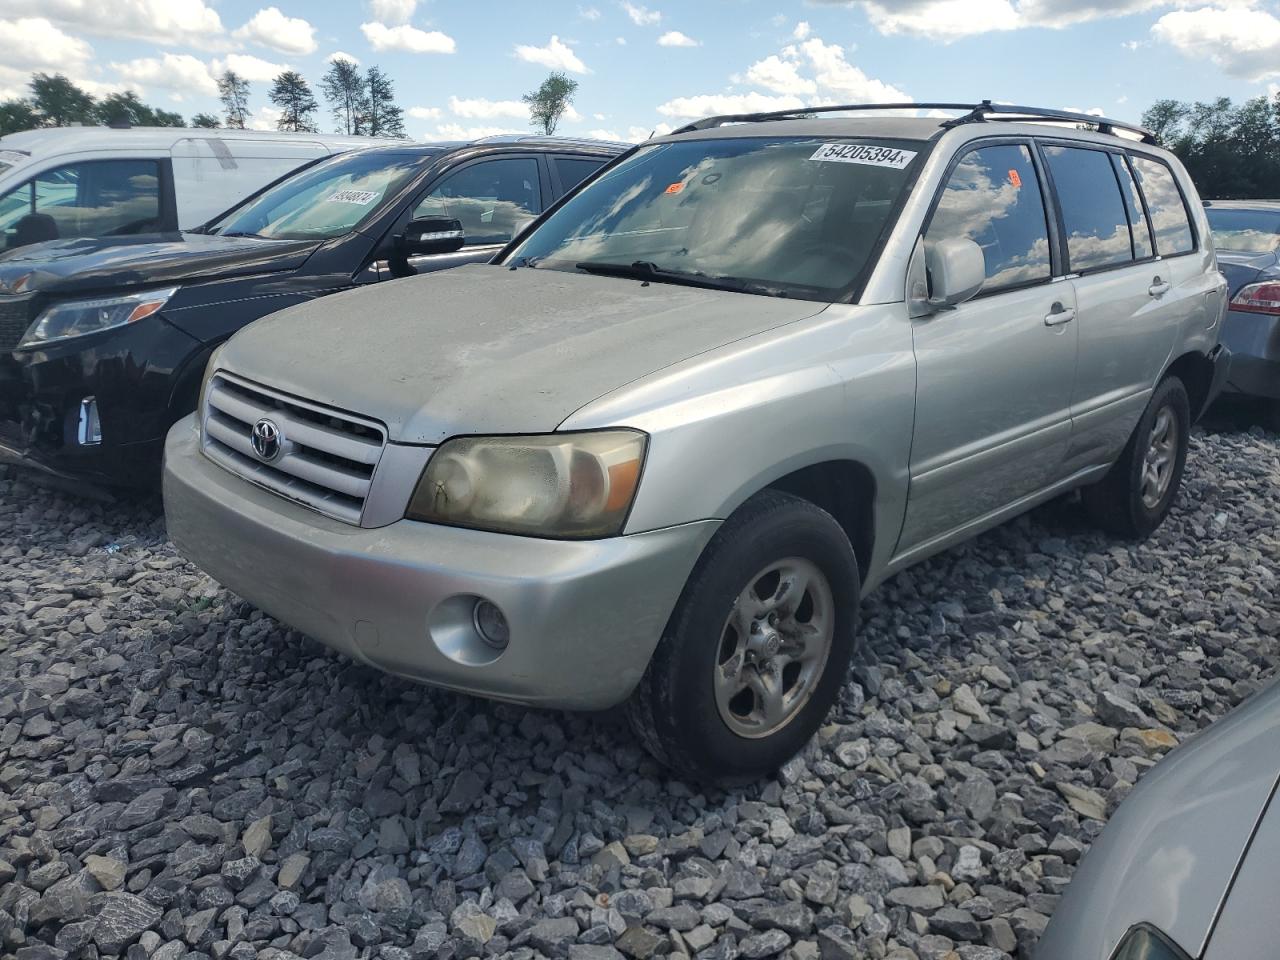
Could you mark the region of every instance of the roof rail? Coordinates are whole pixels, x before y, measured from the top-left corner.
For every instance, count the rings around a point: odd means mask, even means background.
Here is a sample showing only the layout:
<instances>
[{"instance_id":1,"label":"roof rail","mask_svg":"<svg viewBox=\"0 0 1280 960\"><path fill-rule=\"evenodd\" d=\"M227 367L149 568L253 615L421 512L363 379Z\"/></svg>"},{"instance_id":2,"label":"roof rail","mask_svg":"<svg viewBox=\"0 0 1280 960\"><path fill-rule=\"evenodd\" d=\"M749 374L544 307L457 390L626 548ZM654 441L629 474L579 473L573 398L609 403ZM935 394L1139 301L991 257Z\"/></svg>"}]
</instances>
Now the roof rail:
<instances>
[{"instance_id":1,"label":"roof rail","mask_svg":"<svg viewBox=\"0 0 1280 960\"><path fill-rule=\"evenodd\" d=\"M796 119L816 114L894 110L943 110L964 112L963 116L941 122L941 126L948 128L964 124L985 121L994 115L1007 122L1071 122L1089 125L1101 133L1114 135L1118 129L1138 135L1143 143L1154 144L1158 141L1152 132L1140 126L1090 114L1026 106L995 103L989 99L978 103L950 103L930 102L827 105L766 112L719 115L701 119L672 131L673 135L715 128L728 123Z\"/></svg>"}]
</instances>

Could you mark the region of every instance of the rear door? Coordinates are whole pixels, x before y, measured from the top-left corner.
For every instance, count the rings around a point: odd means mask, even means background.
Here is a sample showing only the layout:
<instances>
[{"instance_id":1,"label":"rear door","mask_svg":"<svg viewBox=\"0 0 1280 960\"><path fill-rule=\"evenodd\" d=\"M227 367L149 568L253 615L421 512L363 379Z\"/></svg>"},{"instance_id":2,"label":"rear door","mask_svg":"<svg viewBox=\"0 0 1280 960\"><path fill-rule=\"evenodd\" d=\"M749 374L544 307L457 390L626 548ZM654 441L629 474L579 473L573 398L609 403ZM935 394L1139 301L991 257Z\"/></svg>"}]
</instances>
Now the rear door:
<instances>
[{"instance_id":1,"label":"rear door","mask_svg":"<svg viewBox=\"0 0 1280 960\"><path fill-rule=\"evenodd\" d=\"M1076 361L1075 305L1071 283L1055 281L1054 246L1042 173L1029 140L1011 139L980 144L961 154L950 171L923 237L926 243L949 238L971 238L984 249L987 280L978 297L953 309L912 321L917 368L917 411L912 448L909 502L899 553L927 546L1050 486L1059 476L1070 433L1070 400Z\"/></svg>"}]
</instances>

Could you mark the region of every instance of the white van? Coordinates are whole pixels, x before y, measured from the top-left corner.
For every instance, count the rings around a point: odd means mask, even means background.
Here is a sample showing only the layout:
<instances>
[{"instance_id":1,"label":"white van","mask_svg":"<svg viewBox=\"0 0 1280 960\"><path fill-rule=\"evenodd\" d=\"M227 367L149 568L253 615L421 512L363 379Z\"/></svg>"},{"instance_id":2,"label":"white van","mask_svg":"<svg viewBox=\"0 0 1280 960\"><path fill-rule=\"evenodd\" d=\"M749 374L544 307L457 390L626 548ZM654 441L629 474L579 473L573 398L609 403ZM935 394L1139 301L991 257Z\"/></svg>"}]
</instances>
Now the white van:
<instances>
[{"instance_id":1,"label":"white van","mask_svg":"<svg viewBox=\"0 0 1280 960\"><path fill-rule=\"evenodd\" d=\"M386 144L386 139L230 129L63 127L27 131L0 137L0 249L6 250L48 240L172 231L196 227L255 191L308 162L351 149Z\"/></svg>"}]
</instances>

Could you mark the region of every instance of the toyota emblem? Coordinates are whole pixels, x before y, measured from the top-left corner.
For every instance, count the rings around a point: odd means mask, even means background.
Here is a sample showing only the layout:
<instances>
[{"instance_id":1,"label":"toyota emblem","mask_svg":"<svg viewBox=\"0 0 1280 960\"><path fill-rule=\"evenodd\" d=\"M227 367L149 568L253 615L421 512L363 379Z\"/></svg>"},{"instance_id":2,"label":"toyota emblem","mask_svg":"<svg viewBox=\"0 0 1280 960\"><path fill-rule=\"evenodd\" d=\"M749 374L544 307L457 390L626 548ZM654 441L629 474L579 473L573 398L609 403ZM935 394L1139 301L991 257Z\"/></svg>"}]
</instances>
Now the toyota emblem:
<instances>
[{"instance_id":1,"label":"toyota emblem","mask_svg":"<svg viewBox=\"0 0 1280 960\"><path fill-rule=\"evenodd\" d=\"M277 426L271 419L262 418L254 425L251 435L251 444L254 452L262 461L269 462L275 460L281 453L282 445L280 432Z\"/></svg>"}]
</instances>

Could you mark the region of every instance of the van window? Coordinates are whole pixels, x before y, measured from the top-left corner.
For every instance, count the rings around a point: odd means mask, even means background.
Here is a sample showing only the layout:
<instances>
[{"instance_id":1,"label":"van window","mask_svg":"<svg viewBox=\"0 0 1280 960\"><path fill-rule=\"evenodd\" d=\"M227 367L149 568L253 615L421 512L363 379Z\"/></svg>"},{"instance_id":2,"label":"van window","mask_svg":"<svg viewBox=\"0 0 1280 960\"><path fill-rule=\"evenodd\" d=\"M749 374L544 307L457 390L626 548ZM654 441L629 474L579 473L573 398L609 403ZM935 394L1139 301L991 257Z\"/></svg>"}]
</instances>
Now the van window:
<instances>
[{"instance_id":1,"label":"van window","mask_svg":"<svg viewBox=\"0 0 1280 960\"><path fill-rule=\"evenodd\" d=\"M44 240L133 234L159 230L162 225L160 206L159 163L154 160L121 159L85 162L67 165L44 172L0 197L0 225L4 230L8 249Z\"/></svg>"},{"instance_id":2,"label":"van window","mask_svg":"<svg viewBox=\"0 0 1280 960\"><path fill-rule=\"evenodd\" d=\"M1124 157L1112 153L1111 160L1125 201L1131 229L1134 255L1135 259L1145 259L1154 256L1154 246L1150 228L1134 178Z\"/></svg>"},{"instance_id":3,"label":"van window","mask_svg":"<svg viewBox=\"0 0 1280 960\"><path fill-rule=\"evenodd\" d=\"M1131 159L1149 210L1155 233L1156 252L1161 256L1171 256L1193 252L1195 248L1195 242L1186 205L1171 170L1163 162L1133 154Z\"/></svg>"},{"instance_id":4,"label":"van window","mask_svg":"<svg viewBox=\"0 0 1280 960\"><path fill-rule=\"evenodd\" d=\"M413 218L440 217L458 219L462 224L468 245L505 243L511 240L522 226L542 210L537 160L530 158L506 158L480 162L447 175L433 187L414 212Z\"/></svg>"},{"instance_id":5,"label":"van window","mask_svg":"<svg viewBox=\"0 0 1280 960\"><path fill-rule=\"evenodd\" d=\"M1128 216L1109 154L1098 150L1050 145L1045 150L1061 208L1066 237L1069 267L1073 273L1133 262L1133 249Z\"/></svg>"},{"instance_id":6,"label":"van window","mask_svg":"<svg viewBox=\"0 0 1280 960\"><path fill-rule=\"evenodd\" d=\"M1043 197L1029 148L1023 145L999 145L978 148L965 155L953 170L942 193L926 235L927 242L955 238L969 238L983 247L987 277L983 293L1051 278L1049 235Z\"/></svg>"}]
</instances>

